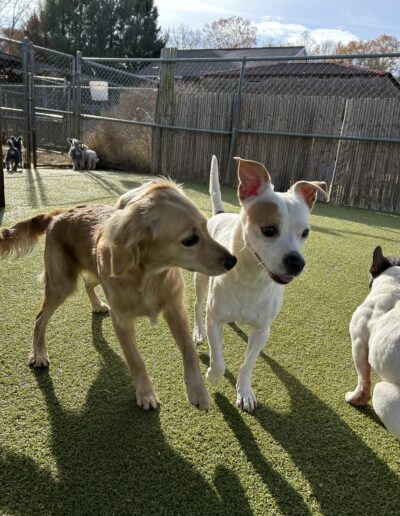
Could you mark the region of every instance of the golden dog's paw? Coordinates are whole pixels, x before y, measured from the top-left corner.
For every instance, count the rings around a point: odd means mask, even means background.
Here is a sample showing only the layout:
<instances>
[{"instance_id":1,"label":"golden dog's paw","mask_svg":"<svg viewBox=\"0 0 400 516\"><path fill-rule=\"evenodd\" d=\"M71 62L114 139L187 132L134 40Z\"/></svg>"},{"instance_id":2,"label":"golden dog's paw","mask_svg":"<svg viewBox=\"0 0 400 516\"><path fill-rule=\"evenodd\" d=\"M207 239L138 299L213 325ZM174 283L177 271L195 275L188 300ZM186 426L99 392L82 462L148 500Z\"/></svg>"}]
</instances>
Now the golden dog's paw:
<instances>
[{"instance_id":1,"label":"golden dog's paw","mask_svg":"<svg viewBox=\"0 0 400 516\"><path fill-rule=\"evenodd\" d=\"M186 385L187 396L190 403L201 410L208 410L210 406L210 401L208 392L203 379L200 373L197 378L193 378L185 381Z\"/></svg>"},{"instance_id":2,"label":"golden dog's paw","mask_svg":"<svg viewBox=\"0 0 400 516\"><path fill-rule=\"evenodd\" d=\"M345 397L345 401L350 404L354 406L363 406L367 404L371 397L370 390L360 390L356 389L355 391L350 391L346 393Z\"/></svg>"},{"instance_id":3,"label":"golden dog's paw","mask_svg":"<svg viewBox=\"0 0 400 516\"><path fill-rule=\"evenodd\" d=\"M50 362L47 353L41 354L35 354L32 352L29 357L28 364L31 366L35 368L46 368L49 366Z\"/></svg>"},{"instance_id":4,"label":"golden dog's paw","mask_svg":"<svg viewBox=\"0 0 400 516\"><path fill-rule=\"evenodd\" d=\"M105 314L110 312L110 308L107 304L103 303L100 304L92 309L93 313L103 313Z\"/></svg>"},{"instance_id":5,"label":"golden dog's paw","mask_svg":"<svg viewBox=\"0 0 400 516\"><path fill-rule=\"evenodd\" d=\"M156 409L158 405L159 401L158 397L154 389L149 387L150 388L136 390L136 395L137 405L145 410L149 410L151 408Z\"/></svg>"}]
</instances>

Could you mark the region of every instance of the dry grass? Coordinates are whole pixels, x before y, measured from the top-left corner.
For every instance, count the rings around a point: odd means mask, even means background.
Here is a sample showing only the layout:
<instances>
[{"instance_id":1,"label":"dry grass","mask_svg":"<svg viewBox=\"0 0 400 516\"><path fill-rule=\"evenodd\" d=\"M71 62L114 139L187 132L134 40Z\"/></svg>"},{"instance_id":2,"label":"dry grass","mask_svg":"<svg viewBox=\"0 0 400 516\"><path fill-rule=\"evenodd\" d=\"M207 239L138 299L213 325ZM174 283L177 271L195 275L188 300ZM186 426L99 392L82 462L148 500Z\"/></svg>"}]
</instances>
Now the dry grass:
<instances>
[{"instance_id":1,"label":"dry grass","mask_svg":"<svg viewBox=\"0 0 400 516\"><path fill-rule=\"evenodd\" d=\"M95 129L89 132L84 138L85 143L95 150L99 158L99 167L124 170L133 169L144 172L150 171L151 159L152 130L146 127L103 121L96 124ZM128 90L121 94L119 104L102 114L106 117L128 120L149 121L144 118L146 113L154 113L156 98L155 91L148 89Z\"/></svg>"}]
</instances>

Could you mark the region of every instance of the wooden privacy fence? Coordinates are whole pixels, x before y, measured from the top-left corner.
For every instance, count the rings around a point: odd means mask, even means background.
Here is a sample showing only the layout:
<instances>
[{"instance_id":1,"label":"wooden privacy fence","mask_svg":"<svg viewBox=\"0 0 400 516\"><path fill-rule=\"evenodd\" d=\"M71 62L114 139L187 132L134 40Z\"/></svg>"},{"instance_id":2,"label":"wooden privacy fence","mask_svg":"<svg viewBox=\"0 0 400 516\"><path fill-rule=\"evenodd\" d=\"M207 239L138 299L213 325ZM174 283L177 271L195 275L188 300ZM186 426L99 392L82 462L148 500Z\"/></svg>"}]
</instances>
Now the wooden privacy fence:
<instances>
[{"instance_id":1,"label":"wooden privacy fence","mask_svg":"<svg viewBox=\"0 0 400 516\"><path fill-rule=\"evenodd\" d=\"M339 204L395 213L400 213L400 144L392 143L341 141L338 146L338 153L335 172L332 185L332 202ZM357 135L368 134L380 138L400 138L400 101L396 99L348 99L342 127L342 135Z\"/></svg>"},{"instance_id":2,"label":"wooden privacy fence","mask_svg":"<svg viewBox=\"0 0 400 516\"><path fill-rule=\"evenodd\" d=\"M331 203L391 212L400 213L400 143L360 141L346 141L335 138L293 136L297 133L326 135L400 139L400 100L375 98L348 99L340 97L269 95L255 94L242 94L233 155L263 162L270 171L276 190L283 191L296 181L301 179L326 181L331 186ZM217 129L226 134L194 133L169 129L158 129L153 134L153 149L157 148L157 155L153 157L153 170L179 179L208 181L210 161L213 154L219 158L221 179L224 184L237 186L233 160L229 160L232 141L231 131L236 99L234 93L178 92L174 95L173 112L169 111L168 124L183 127L194 127L206 130ZM241 130L292 133L292 136L263 135L241 132Z\"/></svg>"}]
</instances>

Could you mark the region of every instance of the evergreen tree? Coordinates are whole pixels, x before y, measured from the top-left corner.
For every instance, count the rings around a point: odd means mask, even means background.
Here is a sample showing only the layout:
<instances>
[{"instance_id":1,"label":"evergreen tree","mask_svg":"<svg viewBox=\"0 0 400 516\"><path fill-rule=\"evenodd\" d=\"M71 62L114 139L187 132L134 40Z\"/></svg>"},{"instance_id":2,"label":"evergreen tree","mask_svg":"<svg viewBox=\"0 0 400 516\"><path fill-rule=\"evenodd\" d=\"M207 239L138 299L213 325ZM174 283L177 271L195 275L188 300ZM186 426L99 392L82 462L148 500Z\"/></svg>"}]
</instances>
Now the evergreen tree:
<instances>
[{"instance_id":1,"label":"evergreen tree","mask_svg":"<svg viewBox=\"0 0 400 516\"><path fill-rule=\"evenodd\" d=\"M27 24L34 28L34 33L37 38L41 38L42 43L51 48L68 53L73 53L77 50L81 50L85 55L104 57L147 57L159 52L165 44L165 40L160 36L160 30L157 25L158 12L152 0L45 0L40 11L33 13Z\"/></svg>"}]
</instances>

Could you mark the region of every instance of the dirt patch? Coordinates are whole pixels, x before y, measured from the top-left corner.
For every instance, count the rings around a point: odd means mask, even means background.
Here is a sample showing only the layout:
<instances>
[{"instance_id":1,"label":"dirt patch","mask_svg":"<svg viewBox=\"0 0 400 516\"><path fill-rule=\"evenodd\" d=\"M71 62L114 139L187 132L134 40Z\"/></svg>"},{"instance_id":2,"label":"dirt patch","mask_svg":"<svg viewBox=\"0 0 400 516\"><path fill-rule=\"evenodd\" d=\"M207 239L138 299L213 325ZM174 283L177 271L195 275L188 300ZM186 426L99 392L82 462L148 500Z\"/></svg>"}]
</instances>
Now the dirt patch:
<instances>
[{"instance_id":1,"label":"dirt patch","mask_svg":"<svg viewBox=\"0 0 400 516\"><path fill-rule=\"evenodd\" d=\"M68 167L73 168L67 154L49 152L38 150L37 155L37 162L38 166L55 167Z\"/></svg>"},{"instance_id":2,"label":"dirt patch","mask_svg":"<svg viewBox=\"0 0 400 516\"><path fill-rule=\"evenodd\" d=\"M38 150L37 155L37 165L40 167L44 166L49 167L63 167L72 168L71 163L67 155L61 153L49 152L42 150ZM8 145L2 145L3 157L3 161L5 164L5 161L8 149ZM25 151L23 151L24 157L25 162Z\"/></svg>"}]
</instances>

